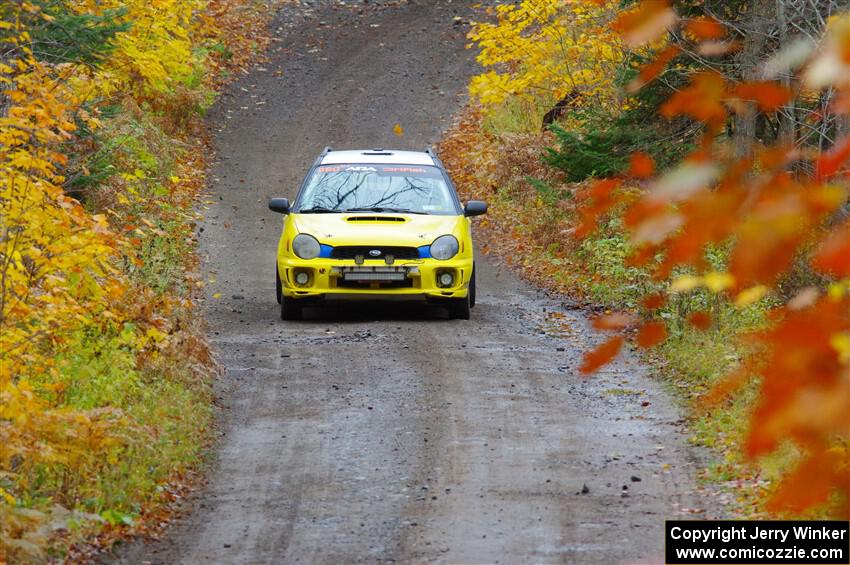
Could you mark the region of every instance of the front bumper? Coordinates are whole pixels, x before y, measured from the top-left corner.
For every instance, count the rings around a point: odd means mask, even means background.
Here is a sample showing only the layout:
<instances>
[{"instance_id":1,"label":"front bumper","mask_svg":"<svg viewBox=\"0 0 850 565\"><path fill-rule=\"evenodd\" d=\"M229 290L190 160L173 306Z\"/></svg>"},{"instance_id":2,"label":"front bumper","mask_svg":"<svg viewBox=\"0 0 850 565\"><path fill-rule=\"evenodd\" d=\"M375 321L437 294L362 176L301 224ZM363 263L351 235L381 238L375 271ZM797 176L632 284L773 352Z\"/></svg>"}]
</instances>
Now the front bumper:
<instances>
[{"instance_id":1,"label":"front bumper","mask_svg":"<svg viewBox=\"0 0 850 565\"><path fill-rule=\"evenodd\" d=\"M280 258L278 262L278 270L284 296L291 298L315 298L350 295L369 296L423 296L433 298L465 298L468 294L473 265L473 258L458 258L447 261L427 259L397 261L390 265L380 260L365 260L361 266L350 260L319 259L305 260L294 258ZM443 273L450 273L454 279L451 285L442 286L438 279ZM296 282L298 273L306 273L308 281L305 285Z\"/></svg>"}]
</instances>

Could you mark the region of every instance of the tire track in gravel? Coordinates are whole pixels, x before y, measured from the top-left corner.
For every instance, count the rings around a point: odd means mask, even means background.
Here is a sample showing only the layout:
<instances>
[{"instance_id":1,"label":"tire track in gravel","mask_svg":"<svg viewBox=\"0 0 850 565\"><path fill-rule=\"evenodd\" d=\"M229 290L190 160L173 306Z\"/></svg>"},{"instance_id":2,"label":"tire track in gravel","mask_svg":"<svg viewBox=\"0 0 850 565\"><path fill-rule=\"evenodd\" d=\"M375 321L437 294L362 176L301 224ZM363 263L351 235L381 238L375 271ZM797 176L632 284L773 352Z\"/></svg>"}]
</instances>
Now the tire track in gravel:
<instances>
[{"instance_id":1,"label":"tire track in gravel","mask_svg":"<svg viewBox=\"0 0 850 565\"><path fill-rule=\"evenodd\" d=\"M707 503L694 485L698 454L688 448L679 410L631 354L589 381L578 375L581 354L595 339L583 314L517 280L489 258L478 259L479 303L470 322L448 321L442 311L417 305L366 304L307 311L306 322L281 323L274 299L273 264L281 218L266 211L268 197L292 196L300 178L323 146L423 148L436 140L462 102L466 82L475 69L471 51L464 50L466 28L452 18L470 19L473 1L350 4L317 1L284 7L271 25L277 38L267 61L229 87L208 118L216 133L212 191L215 199L200 234L205 268L223 299L206 301L213 340L227 373L218 381L220 435L205 488L192 500L191 510L160 542L134 543L119 551L119 563L283 563L436 562L457 563L630 563L662 555L664 518ZM403 140L391 134L395 122L407 129Z\"/></svg>"}]
</instances>

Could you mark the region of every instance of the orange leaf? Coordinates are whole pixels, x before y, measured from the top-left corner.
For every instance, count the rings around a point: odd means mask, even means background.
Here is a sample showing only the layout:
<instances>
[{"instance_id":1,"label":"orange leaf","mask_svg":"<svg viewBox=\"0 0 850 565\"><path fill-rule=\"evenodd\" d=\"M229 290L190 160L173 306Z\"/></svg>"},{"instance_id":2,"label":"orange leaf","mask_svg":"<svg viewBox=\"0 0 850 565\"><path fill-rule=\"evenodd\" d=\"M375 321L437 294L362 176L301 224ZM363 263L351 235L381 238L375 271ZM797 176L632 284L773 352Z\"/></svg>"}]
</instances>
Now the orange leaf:
<instances>
[{"instance_id":1,"label":"orange leaf","mask_svg":"<svg viewBox=\"0 0 850 565\"><path fill-rule=\"evenodd\" d=\"M850 220L846 224L837 226L822 244L816 253L813 259L813 266L821 272L839 277L850 277Z\"/></svg>"},{"instance_id":2,"label":"orange leaf","mask_svg":"<svg viewBox=\"0 0 850 565\"><path fill-rule=\"evenodd\" d=\"M784 166L795 158L799 158L798 154L793 148L786 145L776 145L778 146L759 148L757 154L759 162L763 167L771 169L777 169Z\"/></svg>"},{"instance_id":3,"label":"orange leaf","mask_svg":"<svg viewBox=\"0 0 850 565\"><path fill-rule=\"evenodd\" d=\"M663 342L667 337L666 325L662 322L650 322L641 327L636 338L638 345L644 348L651 348Z\"/></svg>"},{"instance_id":4,"label":"orange leaf","mask_svg":"<svg viewBox=\"0 0 850 565\"><path fill-rule=\"evenodd\" d=\"M656 56L654 60L641 68L638 77L628 84L626 88L628 92L636 92L644 85L652 81L664 71L669 63L679 55L681 50L678 46L672 45L667 47Z\"/></svg>"},{"instance_id":5,"label":"orange leaf","mask_svg":"<svg viewBox=\"0 0 850 565\"><path fill-rule=\"evenodd\" d=\"M698 329L702 330L706 330L710 328L712 323L712 317L710 313L705 311L698 311L691 314L688 318L689 324Z\"/></svg>"},{"instance_id":6,"label":"orange leaf","mask_svg":"<svg viewBox=\"0 0 850 565\"><path fill-rule=\"evenodd\" d=\"M593 320L593 328L600 330L619 330L627 327L635 323L636 319L635 316L621 312L616 312L614 313L599 317Z\"/></svg>"},{"instance_id":7,"label":"orange leaf","mask_svg":"<svg viewBox=\"0 0 850 565\"><path fill-rule=\"evenodd\" d=\"M620 185L620 179L601 179L603 180L596 181L591 188L590 194L594 199L596 201L601 201L610 197L614 190Z\"/></svg>"},{"instance_id":8,"label":"orange leaf","mask_svg":"<svg viewBox=\"0 0 850 565\"><path fill-rule=\"evenodd\" d=\"M847 473L847 462L840 457L838 450L828 450L822 449L799 464L795 470L783 480L779 488L768 502L767 509L771 511L788 511L799 513L816 505L826 502L832 489L841 478L838 474L842 472Z\"/></svg>"},{"instance_id":9,"label":"orange leaf","mask_svg":"<svg viewBox=\"0 0 850 565\"><path fill-rule=\"evenodd\" d=\"M700 40L713 39L720 39L726 35L726 28L721 23L711 18L704 17L691 20L685 25L685 30Z\"/></svg>"},{"instance_id":10,"label":"orange leaf","mask_svg":"<svg viewBox=\"0 0 850 565\"><path fill-rule=\"evenodd\" d=\"M832 102L829 107L829 112L833 114L846 114L850 113L850 90L845 90L843 91L837 92Z\"/></svg>"},{"instance_id":11,"label":"orange leaf","mask_svg":"<svg viewBox=\"0 0 850 565\"><path fill-rule=\"evenodd\" d=\"M648 296L643 299L643 305L647 310L652 310L660 308L666 304L667 300L666 295L659 293Z\"/></svg>"},{"instance_id":12,"label":"orange leaf","mask_svg":"<svg viewBox=\"0 0 850 565\"><path fill-rule=\"evenodd\" d=\"M581 194L578 198L590 202L578 211L583 219L575 232L575 236L580 239L586 237L596 229L599 217L616 204L614 192L621 182L619 179L604 179L595 182L587 192Z\"/></svg>"},{"instance_id":13,"label":"orange leaf","mask_svg":"<svg viewBox=\"0 0 850 565\"><path fill-rule=\"evenodd\" d=\"M779 176L774 179L773 191L765 193L737 232L729 270L735 278L738 288L742 289L759 284L773 284L777 278L788 269L813 228L822 218L840 205L840 200L836 198L836 190L826 186L803 186L794 184L788 178Z\"/></svg>"},{"instance_id":14,"label":"orange leaf","mask_svg":"<svg viewBox=\"0 0 850 565\"><path fill-rule=\"evenodd\" d=\"M632 154L630 160L630 167L629 174L638 178L648 178L652 176L655 168L655 163L651 156L644 152L637 152Z\"/></svg>"},{"instance_id":15,"label":"orange leaf","mask_svg":"<svg viewBox=\"0 0 850 565\"><path fill-rule=\"evenodd\" d=\"M699 402L702 409L708 409L716 406L729 398L736 392L742 388L749 381L749 373L744 367L722 378L714 384L707 394L701 397Z\"/></svg>"},{"instance_id":16,"label":"orange leaf","mask_svg":"<svg viewBox=\"0 0 850 565\"><path fill-rule=\"evenodd\" d=\"M621 33L627 45L634 47L656 40L677 22L678 17L667 0L643 0L636 9L621 13L619 17L612 25L615 30Z\"/></svg>"},{"instance_id":17,"label":"orange leaf","mask_svg":"<svg viewBox=\"0 0 850 565\"><path fill-rule=\"evenodd\" d=\"M585 354L583 363L579 370L584 374L588 374L596 372L599 368L612 361L619 352L624 342L624 336L616 336L603 343L592 351Z\"/></svg>"},{"instance_id":18,"label":"orange leaf","mask_svg":"<svg viewBox=\"0 0 850 565\"><path fill-rule=\"evenodd\" d=\"M598 215L592 214L587 214L586 212L582 214L583 217L581 222L574 232L575 237L579 239L585 238L593 233L597 229Z\"/></svg>"},{"instance_id":19,"label":"orange leaf","mask_svg":"<svg viewBox=\"0 0 850 565\"><path fill-rule=\"evenodd\" d=\"M662 105L660 109L661 114L669 119L681 115L688 115L701 122L713 125L725 123L727 112L723 104L726 93L726 81L722 75L714 71L703 71L694 76L690 84L683 89L677 92Z\"/></svg>"},{"instance_id":20,"label":"orange leaf","mask_svg":"<svg viewBox=\"0 0 850 565\"><path fill-rule=\"evenodd\" d=\"M758 372L761 378L760 394L753 410L746 445L747 456L754 457L771 452L785 439L790 438L807 443L822 438L825 443L836 433L846 435L848 431L847 404L850 397L850 386L834 338L850 330L850 305L847 300L835 300L828 296L822 296L811 306L798 310L776 309L771 317L776 321L775 325L753 336L764 348L760 355Z\"/></svg>"},{"instance_id":21,"label":"orange leaf","mask_svg":"<svg viewBox=\"0 0 850 565\"><path fill-rule=\"evenodd\" d=\"M763 112L769 113L774 112L788 102L792 97L791 91L787 88L775 82L769 81L753 82L741 84L736 87L733 92L734 96L747 100L755 101Z\"/></svg>"},{"instance_id":22,"label":"orange leaf","mask_svg":"<svg viewBox=\"0 0 850 565\"><path fill-rule=\"evenodd\" d=\"M626 258L626 265L632 267L639 267L647 265L655 257L658 252L656 247L649 245L644 245L633 251L631 255Z\"/></svg>"},{"instance_id":23,"label":"orange leaf","mask_svg":"<svg viewBox=\"0 0 850 565\"><path fill-rule=\"evenodd\" d=\"M816 162L816 175L818 179L826 179L836 174L844 163L850 158L850 135L840 141L836 142L830 150L819 157Z\"/></svg>"}]
</instances>

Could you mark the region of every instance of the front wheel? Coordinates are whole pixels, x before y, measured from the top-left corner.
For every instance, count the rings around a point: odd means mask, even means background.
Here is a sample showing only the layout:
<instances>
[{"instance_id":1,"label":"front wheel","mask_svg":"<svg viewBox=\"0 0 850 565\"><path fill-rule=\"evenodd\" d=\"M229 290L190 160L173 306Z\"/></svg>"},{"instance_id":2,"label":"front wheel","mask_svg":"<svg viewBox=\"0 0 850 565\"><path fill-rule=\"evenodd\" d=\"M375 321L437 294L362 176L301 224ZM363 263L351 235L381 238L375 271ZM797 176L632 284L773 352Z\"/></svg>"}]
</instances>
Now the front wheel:
<instances>
[{"instance_id":1,"label":"front wheel","mask_svg":"<svg viewBox=\"0 0 850 565\"><path fill-rule=\"evenodd\" d=\"M275 266L275 271L276 293L276 299L278 304L281 304L283 295L282 285L277 268Z\"/></svg>"},{"instance_id":2,"label":"front wheel","mask_svg":"<svg viewBox=\"0 0 850 565\"><path fill-rule=\"evenodd\" d=\"M281 319L287 321L292 321L301 320L303 316L303 307L299 300L283 296L281 298Z\"/></svg>"},{"instance_id":3,"label":"front wheel","mask_svg":"<svg viewBox=\"0 0 850 565\"><path fill-rule=\"evenodd\" d=\"M469 298L470 308L474 308L476 303L476 272L473 265L473 269L469 285Z\"/></svg>"},{"instance_id":4,"label":"front wheel","mask_svg":"<svg viewBox=\"0 0 850 565\"><path fill-rule=\"evenodd\" d=\"M468 320L470 319L471 309L475 306L476 296L476 280L474 267L470 279L467 297L455 299L449 299L447 306L450 318Z\"/></svg>"},{"instance_id":5,"label":"front wheel","mask_svg":"<svg viewBox=\"0 0 850 565\"><path fill-rule=\"evenodd\" d=\"M455 319L470 320L471 303L470 296L468 293L467 297L463 298L449 299L449 303L447 306L449 313L450 319Z\"/></svg>"}]
</instances>

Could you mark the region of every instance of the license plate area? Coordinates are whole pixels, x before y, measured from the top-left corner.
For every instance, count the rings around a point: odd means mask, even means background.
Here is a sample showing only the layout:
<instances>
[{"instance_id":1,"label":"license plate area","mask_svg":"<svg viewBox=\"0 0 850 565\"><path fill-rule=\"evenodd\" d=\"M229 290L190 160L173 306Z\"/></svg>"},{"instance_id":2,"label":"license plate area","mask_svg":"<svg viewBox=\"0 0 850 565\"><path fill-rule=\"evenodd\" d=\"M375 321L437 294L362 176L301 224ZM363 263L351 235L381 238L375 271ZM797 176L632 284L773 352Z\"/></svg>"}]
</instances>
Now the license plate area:
<instances>
[{"instance_id":1,"label":"license plate area","mask_svg":"<svg viewBox=\"0 0 850 565\"><path fill-rule=\"evenodd\" d=\"M366 283L385 283L402 282L408 279L412 274L418 274L418 269L414 268L402 267L374 266L375 267L359 266L354 267L335 267L333 272L345 282Z\"/></svg>"},{"instance_id":2,"label":"license plate area","mask_svg":"<svg viewBox=\"0 0 850 565\"><path fill-rule=\"evenodd\" d=\"M377 271L373 272L343 273L343 280L347 282L395 282L405 280L407 275L403 273Z\"/></svg>"}]
</instances>

